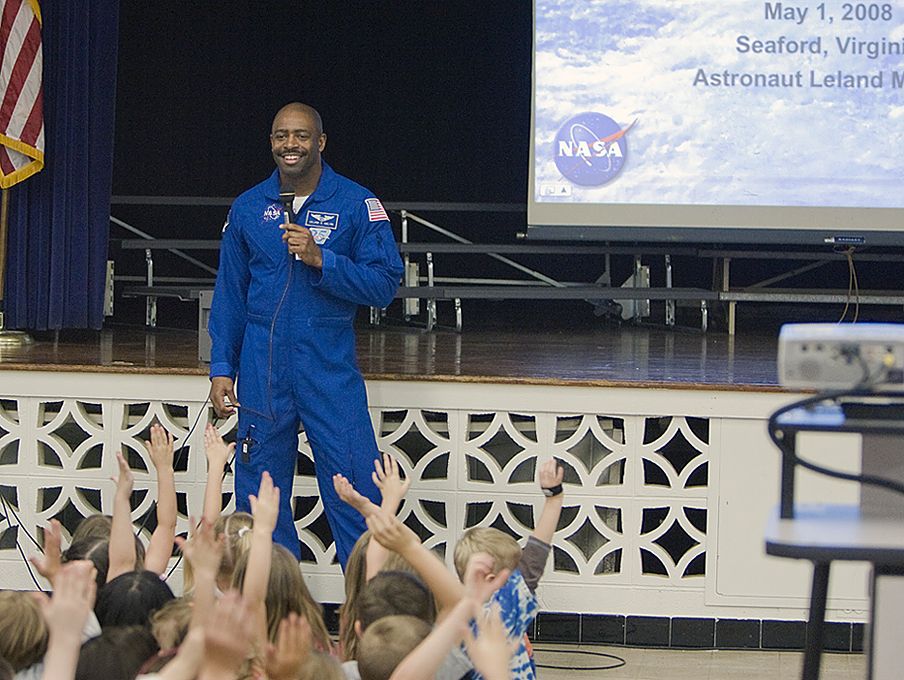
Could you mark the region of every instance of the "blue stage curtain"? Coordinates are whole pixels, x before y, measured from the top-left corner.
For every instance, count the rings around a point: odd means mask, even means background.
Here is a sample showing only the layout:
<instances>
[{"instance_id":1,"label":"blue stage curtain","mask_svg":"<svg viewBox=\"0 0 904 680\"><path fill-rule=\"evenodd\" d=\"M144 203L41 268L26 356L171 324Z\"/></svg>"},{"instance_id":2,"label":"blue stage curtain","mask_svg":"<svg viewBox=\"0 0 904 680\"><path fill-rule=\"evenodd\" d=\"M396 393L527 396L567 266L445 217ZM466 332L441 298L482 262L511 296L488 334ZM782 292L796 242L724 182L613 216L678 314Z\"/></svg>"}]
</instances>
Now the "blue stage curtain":
<instances>
[{"instance_id":1,"label":"blue stage curtain","mask_svg":"<svg viewBox=\"0 0 904 680\"><path fill-rule=\"evenodd\" d=\"M43 79L45 142L45 169L11 188L5 300L6 328L40 330L68 328L101 328L103 321L103 301L108 242L112 174L119 3L111 0L45 0L41 2L42 18Z\"/></svg>"}]
</instances>

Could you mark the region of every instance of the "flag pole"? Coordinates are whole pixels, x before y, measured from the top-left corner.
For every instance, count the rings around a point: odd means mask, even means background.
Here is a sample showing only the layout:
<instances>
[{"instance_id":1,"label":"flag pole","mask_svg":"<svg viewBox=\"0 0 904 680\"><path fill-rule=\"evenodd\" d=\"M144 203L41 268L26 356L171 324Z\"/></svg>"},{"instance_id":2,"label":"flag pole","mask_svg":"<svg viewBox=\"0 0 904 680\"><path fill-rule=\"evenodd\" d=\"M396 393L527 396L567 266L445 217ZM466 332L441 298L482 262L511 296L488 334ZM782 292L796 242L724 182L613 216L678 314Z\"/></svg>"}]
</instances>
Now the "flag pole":
<instances>
[{"instance_id":1,"label":"flag pole","mask_svg":"<svg viewBox=\"0 0 904 680\"><path fill-rule=\"evenodd\" d=\"M9 200L8 189L2 188L2 202L0 202L0 305L4 299L5 270L6 260L7 240L8 222ZM4 328L1 322L0 324L0 329ZM2 312L2 306L0 306L0 312Z\"/></svg>"},{"instance_id":2,"label":"flag pole","mask_svg":"<svg viewBox=\"0 0 904 680\"><path fill-rule=\"evenodd\" d=\"M5 279L7 256L7 243L9 212L9 189L3 187L0 202L0 358L2 358L2 350L9 348L18 348L26 346L32 343L32 338L24 332L7 330L5 326L4 304L5 298Z\"/></svg>"}]
</instances>

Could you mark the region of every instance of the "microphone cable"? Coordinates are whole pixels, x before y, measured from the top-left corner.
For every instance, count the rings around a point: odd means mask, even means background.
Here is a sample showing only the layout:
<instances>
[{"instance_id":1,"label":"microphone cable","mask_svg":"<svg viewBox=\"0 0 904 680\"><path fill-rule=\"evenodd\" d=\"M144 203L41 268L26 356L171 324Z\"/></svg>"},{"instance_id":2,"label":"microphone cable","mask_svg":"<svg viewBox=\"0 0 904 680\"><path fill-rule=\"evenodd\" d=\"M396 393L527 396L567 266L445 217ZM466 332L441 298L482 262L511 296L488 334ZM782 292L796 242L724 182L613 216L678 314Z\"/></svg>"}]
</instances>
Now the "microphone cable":
<instances>
[{"instance_id":1,"label":"microphone cable","mask_svg":"<svg viewBox=\"0 0 904 680\"><path fill-rule=\"evenodd\" d=\"M180 550L175 562L167 571L166 575L161 577L164 581L168 581L169 579L181 563L184 557L184 552ZM234 449L233 456L227 462L224 468L222 476L220 480L222 482L226 476L232 469L236 454ZM194 527L196 530L203 520L203 512L202 516L198 523ZM219 418L215 418L214 424L216 427L216 421Z\"/></svg>"},{"instance_id":2,"label":"microphone cable","mask_svg":"<svg viewBox=\"0 0 904 680\"><path fill-rule=\"evenodd\" d=\"M267 397L267 408L269 412L271 421L275 421L277 416L273 413L272 396L272 379L273 347L276 323L280 312L290 289L293 278L294 268L294 258L292 253L288 252L289 257L286 284L273 314L268 341ZM280 189L280 199L284 209L284 225L290 225L294 216L293 203L295 196L294 190L288 189Z\"/></svg>"},{"instance_id":3,"label":"microphone cable","mask_svg":"<svg viewBox=\"0 0 904 680\"><path fill-rule=\"evenodd\" d=\"M16 530L16 539L15 546L24 563L35 586L42 592L46 592L36 577L33 567L22 546L19 534L20 529L39 551L44 555L44 548L28 530L15 509L2 493L0 493L0 505L3 509L8 527ZM173 468L181 461L187 445L209 403L209 395L201 406L195 420L184 439L174 459ZM158 502L154 500L134 534L137 538L146 527L150 517L156 508ZM176 562L163 579L167 580L182 560L181 553ZM224 479L234 460L234 455L224 470ZM16 524L12 524L11 517L15 518Z\"/></svg>"},{"instance_id":4,"label":"microphone cable","mask_svg":"<svg viewBox=\"0 0 904 680\"><path fill-rule=\"evenodd\" d=\"M207 406L210 402L209 393L199 410L194 422L185 437L183 438L182 443L178 449L174 454L173 466L174 472L178 463L182 462L183 456L186 452L186 448ZM145 514L140 525L135 533L136 537L145 529L152 513L156 511L158 500L152 500L151 506ZM159 419L154 421L159 425Z\"/></svg>"}]
</instances>

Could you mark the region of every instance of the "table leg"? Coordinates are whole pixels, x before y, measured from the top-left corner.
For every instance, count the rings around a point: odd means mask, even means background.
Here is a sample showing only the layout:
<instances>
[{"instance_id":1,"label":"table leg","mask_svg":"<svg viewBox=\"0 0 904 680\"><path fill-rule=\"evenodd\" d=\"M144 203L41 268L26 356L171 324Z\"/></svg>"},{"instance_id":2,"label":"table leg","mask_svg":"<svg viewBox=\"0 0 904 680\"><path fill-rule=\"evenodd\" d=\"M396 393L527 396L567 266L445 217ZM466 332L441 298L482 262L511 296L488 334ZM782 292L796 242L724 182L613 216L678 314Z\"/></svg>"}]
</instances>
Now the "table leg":
<instances>
[{"instance_id":1,"label":"table leg","mask_svg":"<svg viewBox=\"0 0 904 680\"><path fill-rule=\"evenodd\" d=\"M792 519L794 516L794 493L795 475L797 467L797 463L794 459L787 455L783 455L781 465L781 480L780 517L783 519ZM790 432L782 431L781 434L784 439L786 444L793 453L796 449L796 432Z\"/></svg>"},{"instance_id":2,"label":"table leg","mask_svg":"<svg viewBox=\"0 0 904 680\"><path fill-rule=\"evenodd\" d=\"M807 639L802 676L802 680L818 680L820 671L821 653L824 645L825 625L825 615L828 589L830 562L814 562L809 617L807 631Z\"/></svg>"}]
</instances>

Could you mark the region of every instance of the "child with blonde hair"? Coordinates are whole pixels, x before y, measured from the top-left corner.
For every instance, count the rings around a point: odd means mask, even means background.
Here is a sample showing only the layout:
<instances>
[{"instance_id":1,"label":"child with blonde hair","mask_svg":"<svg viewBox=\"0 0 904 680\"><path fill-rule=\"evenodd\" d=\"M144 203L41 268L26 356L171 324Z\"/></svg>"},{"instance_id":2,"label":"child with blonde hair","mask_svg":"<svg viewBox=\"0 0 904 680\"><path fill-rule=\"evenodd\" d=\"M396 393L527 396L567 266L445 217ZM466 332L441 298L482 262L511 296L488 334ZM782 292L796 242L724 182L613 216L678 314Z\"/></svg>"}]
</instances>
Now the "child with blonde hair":
<instances>
[{"instance_id":1,"label":"child with blonde hair","mask_svg":"<svg viewBox=\"0 0 904 680\"><path fill-rule=\"evenodd\" d=\"M14 591L0 591L0 659L6 659L19 680L55 679L66 677L56 671L74 671L80 644L101 631L91 613L96 589L94 568L89 561L78 561L63 566L54 575L54 596L51 600L45 594Z\"/></svg>"},{"instance_id":2,"label":"child with blonde hair","mask_svg":"<svg viewBox=\"0 0 904 680\"><path fill-rule=\"evenodd\" d=\"M346 661L356 659L358 636L354 629L354 623L358 618L358 598L366 583L391 560L395 569L406 563L375 541L371 541L369 531L361 535L351 551L345 567L345 602L339 607L339 657ZM372 478L382 496L380 508L387 512L395 514L410 485L410 478L402 479L396 458L384 453L380 459L375 460ZM342 475L335 475L333 480L335 489L342 500L359 510L362 503L370 504L369 500L360 495Z\"/></svg>"},{"instance_id":3,"label":"child with blonde hair","mask_svg":"<svg viewBox=\"0 0 904 680\"><path fill-rule=\"evenodd\" d=\"M217 578L217 586L223 593L230 588L233 581L233 575L238 564L247 554L252 544L252 531L254 524L254 518L250 513L237 512L231 514L219 516L213 524L214 533L217 538L222 537L223 543L223 552Z\"/></svg>"},{"instance_id":4,"label":"child with blonde hair","mask_svg":"<svg viewBox=\"0 0 904 680\"><path fill-rule=\"evenodd\" d=\"M553 458L538 467L538 480L545 497L543 508L532 533L523 549L506 533L490 528L475 528L468 531L455 548L454 559L459 577L466 580L466 585L447 583L445 569L432 568L430 556L414 533L397 519L363 503L360 507L375 540L409 560L435 593L442 607L449 610L449 616L469 617L468 592L483 593L470 599L485 603L485 607L498 607L510 642L518 647L509 664L509 677L519 680L534 680L536 673L525 643L527 627L536 615L538 607L535 591L543 572L564 499L562 486L564 471ZM441 659L429 645L405 671L411 674L395 676L399 678L413 678L433 675L436 669L424 672L425 659L438 666ZM448 635L439 637L448 642L459 629L454 627L444 629ZM482 678L478 671L473 677Z\"/></svg>"},{"instance_id":5,"label":"child with blonde hair","mask_svg":"<svg viewBox=\"0 0 904 680\"><path fill-rule=\"evenodd\" d=\"M505 582L489 601L499 607L509 640L518 646L510 664L511 677L517 680L533 680L536 676L534 664L528 653L525 637L528 626L535 616L539 607L535 593L545 567L564 500L563 485L564 470L555 459L550 459L538 467L538 480L545 497L543 508L534 529L523 549L507 534L491 527L476 527L468 530L456 545L454 552L454 563L460 578L464 578L466 568L471 558L478 553L488 554L494 561L492 579L503 570L512 570Z\"/></svg>"},{"instance_id":6,"label":"child with blonde hair","mask_svg":"<svg viewBox=\"0 0 904 680\"><path fill-rule=\"evenodd\" d=\"M361 656L358 666L361 680L388 680L399 663L430 634L432 627L429 623L415 616L393 615L381 618L366 628L360 642Z\"/></svg>"},{"instance_id":7,"label":"child with blonde hair","mask_svg":"<svg viewBox=\"0 0 904 680\"><path fill-rule=\"evenodd\" d=\"M150 625L151 631L161 650L165 651L173 649L179 646L187 634L192 619L193 609L191 601L183 596L167 602L150 616Z\"/></svg>"},{"instance_id":8,"label":"child with blonde hair","mask_svg":"<svg viewBox=\"0 0 904 680\"><path fill-rule=\"evenodd\" d=\"M319 605L313 600L304 583L298 561L286 549L273 544L273 534L279 512L280 489L275 487L269 472L262 473L258 494L248 496L254 520L251 548L238 564L232 582L240 589L253 625L254 665L261 666L270 644L278 637L281 617L290 612L299 613L311 630L315 648L320 647L322 651L331 651L331 644L323 622Z\"/></svg>"},{"instance_id":9,"label":"child with blonde hair","mask_svg":"<svg viewBox=\"0 0 904 680\"><path fill-rule=\"evenodd\" d=\"M249 513L237 512L225 515L221 515L223 503L222 488L227 465L234 452L235 443L226 443L213 423L208 423L204 432L205 453L208 465L201 522L212 526L216 537L223 537L223 547L222 560L216 579L216 586L219 593L227 592L232 582L232 576L239 559L250 547L253 518ZM193 591L195 578L193 565L188 561L183 571L183 590L187 595Z\"/></svg>"},{"instance_id":10,"label":"child with blonde hair","mask_svg":"<svg viewBox=\"0 0 904 680\"><path fill-rule=\"evenodd\" d=\"M38 600L27 592L13 591L1 591L0 596L0 657L8 661L16 673L40 662L46 653L48 642L48 630L42 615Z\"/></svg>"},{"instance_id":11,"label":"child with blonde hair","mask_svg":"<svg viewBox=\"0 0 904 680\"><path fill-rule=\"evenodd\" d=\"M232 587L233 575L237 564L251 547L252 529L254 521L252 515L242 512L238 512L229 514L217 516L210 526L217 541L221 541L221 557L217 569L215 582L217 593L222 594ZM196 585L196 577L194 564L190 560L185 562L183 572L183 591L185 595L193 595ZM195 528L196 534L201 525ZM207 524L206 518L202 523Z\"/></svg>"},{"instance_id":12,"label":"child with blonde hair","mask_svg":"<svg viewBox=\"0 0 904 680\"><path fill-rule=\"evenodd\" d=\"M359 538L354 545L347 560L344 575L345 600L338 609L339 623L339 630L338 651L340 658L346 661L356 658L358 639L353 626L354 622L358 617L359 597L362 590L367 582L367 573L366 554L371 538L370 532L366 531Z\"/></svg>"},{"instance_id":13,"label":"child with blonde hair","mask_svg":"<svg viewBox=\"0 0 904 680\"><path fill-rule=\"evenodd\" d=\"M276 641L280 622L291 613L295 613L306 619L310 627L314 650L330 653L332 644L323 619L322 608L312 597L304 581L297 559L284 546L273 544L271 548L271 561L264 604L266 612L267 637L270 642ZM237 587L247 582L250 559L250 553L240 559L235 571L233 585Z\"/></svg>"}]
</instances>

